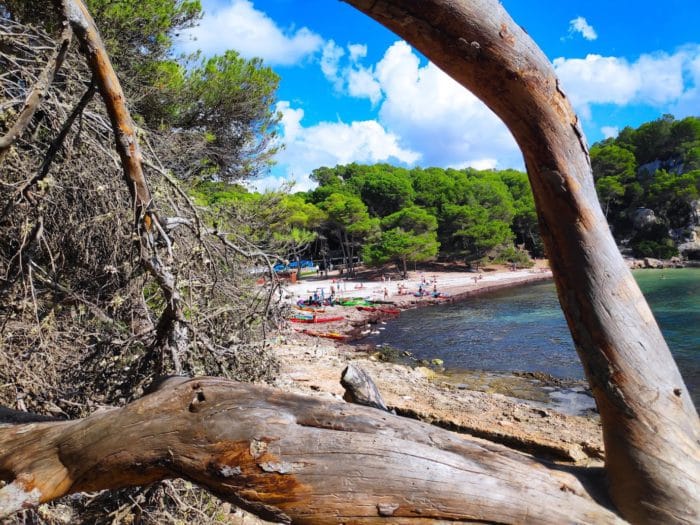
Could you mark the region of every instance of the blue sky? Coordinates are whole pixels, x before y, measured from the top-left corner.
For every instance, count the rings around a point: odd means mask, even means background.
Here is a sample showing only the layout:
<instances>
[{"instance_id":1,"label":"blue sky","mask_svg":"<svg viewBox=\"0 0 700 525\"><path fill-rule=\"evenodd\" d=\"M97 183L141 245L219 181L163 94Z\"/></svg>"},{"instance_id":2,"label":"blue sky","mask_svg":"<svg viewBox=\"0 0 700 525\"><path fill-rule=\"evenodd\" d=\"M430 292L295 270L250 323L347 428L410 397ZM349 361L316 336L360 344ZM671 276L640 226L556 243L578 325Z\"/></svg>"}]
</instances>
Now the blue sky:
<instances>
[{"instance_id":1,"label":"blue sky","mask_svg":"<svg viewBox=\"0 0 700 525\"><path fill-rule=\"evenodd\" d=\"M203 0L205 14L199 26L188 32L180 42L182 50L200 49L208 56L234 48L246 57L260 56L281 75L278 109L282 114L282 139L286 145L271 173L256 183L258 189L277 186L281 180L295 180L297 191L310 188L309 173L317 167L356 162L366 163L387 162L395 165L523 169L522 158L509 132L487 108L394 34L339 0ZM581 119L589 144L614 135L626 125L635 127L667 112L682 117L700 114L700 1L696 0L559 0L502 0L502 4L550 58Z\"/></svg>"}]
</instances>

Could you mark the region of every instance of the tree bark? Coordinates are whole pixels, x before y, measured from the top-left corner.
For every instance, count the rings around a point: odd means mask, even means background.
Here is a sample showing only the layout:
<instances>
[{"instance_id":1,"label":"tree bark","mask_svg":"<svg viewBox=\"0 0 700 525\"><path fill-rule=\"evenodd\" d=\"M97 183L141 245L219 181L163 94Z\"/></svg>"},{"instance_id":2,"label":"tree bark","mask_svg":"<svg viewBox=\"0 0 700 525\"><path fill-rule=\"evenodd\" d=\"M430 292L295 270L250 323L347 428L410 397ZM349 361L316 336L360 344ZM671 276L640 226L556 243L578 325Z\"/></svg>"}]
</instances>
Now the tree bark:
<instances>
[{"instance_id":1,"label":"tree bark","mask_svg":"<svg viewBox=\"0 0 700 525\"><path fill-rule=\"evenodd\" d=\"M700 424L694 405L652 314L614 242L596 197L586 142L577 117L560 86L550 62L523 29L516 25L497 0L345 0L407 40L438 66L484 101L508 126L522 150L535 199L542 234L558 292L558 296L602 417L610 494L625 518L638 523L697 523L700 518Z\"/></svg>"},{"instance_id":2,"label":"tree bark","mask_svg":"<svg viewBox=\"0 0 700 525\"><path fill-rule=\"evenodd\" d=\"M97 413L83 420L21 424L0 428L0 478L12 482L0 490L0 516L77 491L90 491L149 483L159 479L183 477L203 486L215 494L270 521L286 523L392 523L481 522L554 524L567 523L623 523L614 513L592 499L581 480L559 466L551 467L530 457L476 438L465 438L445 430L368 407L286 393L266 387L213 378L168 378L156 391L123 408Z\"/></svg>"},{"instance_id":3,"label":"tree bark","mask_svg":"<svg viewBox=\"0 0 700 525\"><path fill-rule=\"evenodd\" d=\"M130 190L138 222L142 220L146 230L150 229L153 218L149 212L152 199L142 168L142 156L134 124L127 106L125 96L93 19L82 0L52 0L63 13L81 44L81 50L85 55L106 107L116 139L116 146L123 167L124 177Z\"/></svg>"}]
</instances>

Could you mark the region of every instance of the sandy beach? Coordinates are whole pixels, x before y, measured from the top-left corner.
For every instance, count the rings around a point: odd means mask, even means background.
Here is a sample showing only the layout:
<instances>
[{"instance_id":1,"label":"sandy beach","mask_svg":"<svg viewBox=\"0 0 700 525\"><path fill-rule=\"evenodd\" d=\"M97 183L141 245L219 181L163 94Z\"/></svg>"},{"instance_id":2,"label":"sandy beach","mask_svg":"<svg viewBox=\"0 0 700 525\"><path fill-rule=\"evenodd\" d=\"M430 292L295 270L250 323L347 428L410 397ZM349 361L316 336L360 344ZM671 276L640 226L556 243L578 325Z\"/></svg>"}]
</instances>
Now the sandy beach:
<instances>
[{"instance_id":1,"label":"sandy beach","mask_svg":"<svg viewBox=\"0 0 700 525\"><path fill-rule=\"evenodd\" d=\"M335 306L323 306L316 316L318 323L306 323L295 318L300 313L295 309L290 317L291 330L344 341L357 340L371 333L371 325L391 318L401 310L463 300L470 296L486 293L498 289L551 279L552 275L545 261L539 261L533 268L512 270L502 266L487 267L478 272L466 271L451 267L435 267L420 271L409 272L406 279L400 279L396 273L376 271L363 271L351 279L345 278L335 271L326 276L308 275L296 283L287 282L282 285L283 299L293 307L302 301L317 299L321 301L333 297ZM385 306L374 311L355 307L337 305L340 300L364 299L369 302L378 302ZM336 319L331 322L322 322L331 318Z\"/></svg>"},{"instance_id":2,"label":"sandy beach","mask_svg":"<svg viewBox=\"0 0 700 525\"><path fill-rule=\"evenodd\" d=\"M342 277L336 270L325 277L310 275L295 283L286 283L283 288L285 298L291 303L295 304L300 300L306 300L315 293L327 298L334 292L335 297L352 298L363 298L373 301L389 301L400 307L406 308L436 301L431 294L437 291L440 295L437 301L450 301L460 300L468 296L504 287L513 286L552 278L552 274L545 261L539 261L533 268L512 270L502 266L485 268L478 272L433 269L409 272L406 279L397 278L395 273L382 274L378 272L361 272L358 277L350 279ZM421 288L429 294L419 297L415 295Z\"/></svg>"}]
</instances>

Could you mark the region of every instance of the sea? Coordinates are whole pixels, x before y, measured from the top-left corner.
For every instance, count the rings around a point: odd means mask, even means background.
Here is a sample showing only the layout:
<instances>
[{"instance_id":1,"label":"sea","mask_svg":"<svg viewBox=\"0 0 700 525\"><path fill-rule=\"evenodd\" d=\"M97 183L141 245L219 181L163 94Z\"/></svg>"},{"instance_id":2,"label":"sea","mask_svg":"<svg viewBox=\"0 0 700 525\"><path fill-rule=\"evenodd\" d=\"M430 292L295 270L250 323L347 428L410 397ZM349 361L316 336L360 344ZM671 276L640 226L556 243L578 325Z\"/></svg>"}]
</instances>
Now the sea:
<instances>
[{"instance_id":1,"label":"sea","mask_svg":"<svg viewBox=\"0 0 700 525\"><path fill-rule=\"evenodd\" d=\"M405 311L396 319L389 322L363 342L379 347L391 347L420 360L441 359L448 374L463 371L482 371L500 373L525 372L543 372L559 379L584 379L584 374L565 321L552 282L541 282L501 290L459 302ZM639 270L633 272L656 318L690 392L696 407L700 406L700 267L683 269Z\"/></svg>"}]
</instances>

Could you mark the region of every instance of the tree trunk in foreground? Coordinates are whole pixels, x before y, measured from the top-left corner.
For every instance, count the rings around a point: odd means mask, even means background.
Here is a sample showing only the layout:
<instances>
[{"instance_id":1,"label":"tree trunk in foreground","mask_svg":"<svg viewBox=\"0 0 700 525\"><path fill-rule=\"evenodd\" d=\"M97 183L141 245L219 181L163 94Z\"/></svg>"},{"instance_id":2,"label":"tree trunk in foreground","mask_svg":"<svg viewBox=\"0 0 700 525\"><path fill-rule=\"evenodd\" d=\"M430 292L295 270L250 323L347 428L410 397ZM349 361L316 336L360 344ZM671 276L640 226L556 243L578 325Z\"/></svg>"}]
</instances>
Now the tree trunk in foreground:
<instances>
[{"instance_id":1,"label":"tree trunk in foreground","mask_svg":"<svg viewBox=\"0 0 700 525\"><path fill-rule=\"evenodd\" d=\"M21 424L0 429L0 478L14 481L0 490L0 516L77 491L91 491L152 482L163 478L183 477L203 486L215 494L270 521L302 523L428 523L438 521L558 524L565 523L624 523L612 512L593 500L577 477L504 447L474 438L465 438L445 430L368 407L286 393L266 387L213 378L190 379L172 378L162 383L156 391L123 408L97 413L83 420L59 422Z\"/></svg>"},{"instance_id":2,"label":"tree trunk in foreground","mask_svg":"<svg viewBox=\"0 0 700 525\"><path fill-rule=\"evenodd\" d=\"M595 193L587 146L577 117L560 86L550 63L529 36L511 19L497 0L345 0L410 42L438 66L484 101L508 126L522 150L535 199L541 230L563 310L602 418L610 494L623 516L637 523L697 523L700 519L700 424L694 405L648 306L618 250L603 215Z\"/></svg>"}]
</instances>

